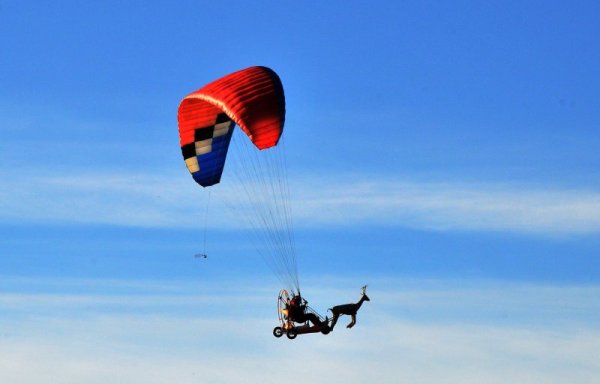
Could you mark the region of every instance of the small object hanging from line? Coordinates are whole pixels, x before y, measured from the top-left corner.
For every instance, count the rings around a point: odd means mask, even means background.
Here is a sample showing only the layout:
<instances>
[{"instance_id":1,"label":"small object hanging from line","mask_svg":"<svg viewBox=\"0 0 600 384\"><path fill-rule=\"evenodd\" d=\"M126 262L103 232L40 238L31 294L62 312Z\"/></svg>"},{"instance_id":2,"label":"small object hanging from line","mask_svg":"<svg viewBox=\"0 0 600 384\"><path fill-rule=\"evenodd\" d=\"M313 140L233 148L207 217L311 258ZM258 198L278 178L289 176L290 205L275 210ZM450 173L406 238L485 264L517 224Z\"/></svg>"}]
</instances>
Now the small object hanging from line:
<instances>
[{"instance_id":1,"label":"small object hanging from line","mask_svg":"<svg viewBox=\"0 0 600 384\"><path fill-rule=\"evenodd\" d=\"M195 254L194 257L195 258L202 258L206 259L207 258L207 254L201 253L197 253L199 254Z\"/></svg>"}]
</instances>

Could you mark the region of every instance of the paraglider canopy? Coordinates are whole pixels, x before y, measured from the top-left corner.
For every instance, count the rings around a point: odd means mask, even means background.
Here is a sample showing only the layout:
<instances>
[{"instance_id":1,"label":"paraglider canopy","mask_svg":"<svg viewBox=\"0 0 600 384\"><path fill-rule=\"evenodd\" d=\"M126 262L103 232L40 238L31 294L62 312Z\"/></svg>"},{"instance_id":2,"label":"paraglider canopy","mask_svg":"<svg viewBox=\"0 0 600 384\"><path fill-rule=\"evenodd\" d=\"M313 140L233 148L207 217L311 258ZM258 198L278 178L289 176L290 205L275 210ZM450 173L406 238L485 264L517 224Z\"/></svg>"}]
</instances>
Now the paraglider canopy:
<instances>
[{"instance_id":1,"label":"paraglider canopy","mask_svg":"<svg viewBox=\"0 0 600 384\"><path fill-rule=\"evenodd\" d=\"M213 82L186 96L179 105L178 118L181 150L188 169L198 184L206 187L220 182L233 129L233 123L237 124L246 134L258 149L265 149L276 145L281 137L285 118L285 101L282 83L276 73L267 67L255 66L232 73Z\"/></svg>"}]
</instances>

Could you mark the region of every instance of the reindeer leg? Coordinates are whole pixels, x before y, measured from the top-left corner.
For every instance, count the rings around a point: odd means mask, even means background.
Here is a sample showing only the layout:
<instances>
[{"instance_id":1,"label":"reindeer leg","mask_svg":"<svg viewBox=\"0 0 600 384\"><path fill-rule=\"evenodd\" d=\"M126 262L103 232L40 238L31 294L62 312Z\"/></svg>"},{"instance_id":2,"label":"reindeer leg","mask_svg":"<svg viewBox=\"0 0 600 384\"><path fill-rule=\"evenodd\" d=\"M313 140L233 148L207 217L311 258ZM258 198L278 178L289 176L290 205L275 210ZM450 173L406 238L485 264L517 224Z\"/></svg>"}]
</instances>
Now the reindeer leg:
<instances>
[{"instance_id":1,"label":"reindeer leg","mask_svg":"<svg viewBox=\"0 0 600 384\"><path fill-rule=\"evenodd\" d=\"M350 322L347 326L347 328L352 328L356 323L356 314L352 314L354 315L351 315L352 319L351 324Z\"/></svg>"}]
</instances>

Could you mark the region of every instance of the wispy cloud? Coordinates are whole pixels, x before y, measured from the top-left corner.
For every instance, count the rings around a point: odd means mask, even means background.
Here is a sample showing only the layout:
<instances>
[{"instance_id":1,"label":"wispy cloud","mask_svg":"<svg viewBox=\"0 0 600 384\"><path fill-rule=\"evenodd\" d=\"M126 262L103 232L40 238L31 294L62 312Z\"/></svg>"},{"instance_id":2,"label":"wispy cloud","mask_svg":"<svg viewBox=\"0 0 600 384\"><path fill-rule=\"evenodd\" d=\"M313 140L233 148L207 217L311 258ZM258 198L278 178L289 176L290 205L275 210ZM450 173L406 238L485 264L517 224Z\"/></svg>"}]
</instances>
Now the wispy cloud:
<instances>
[{"instance_id":1,"label":"wispy cloud","mask_svg":"<svg viewBox=\"0 0 600 384\"><path fill-rule=\"evenodd\" d=\"M600 193L592 190L547 189L519 184L486 184L476 183L395 181L384 178L367 182L360 182L330 178L325 182L317 177L292 181L292 205L295 223L299 227L343 226L368 224L437 230L482 231L505 231L544 234L588 234L600 232ZM97 223L133 226L166 227L196 227L202 225L209 197L207 191L198 187L184 174L107 173L98 171L93 174L66 173L52 176L27 173L2 172L3 187L0 193L0 218L4 221L29 221ZM221 227L240 225L236 218L237 212L226 206L233 201L237 209L243 209L242 202L229 198L236 193L222 185L212 191L211 211L220 213L212 216L209 225Z\"/></svg>"},{"instance_id":2,"label":"wispy cloud","mask_svg":"<svg viewBox=\"0 0 600 384\"><path fill-rule=\"evenodd\" d=\"M318 189L318 193L308 192L302 204L304 216L328 222L335 221L334 217L318 213L336 211L343 214L336 216L339 222L385 224L439 230L492 230L540 233L594 233L600 231L600 193L590 191L543 189L522 185L443 182L380 181L365 183L338 183Z\"/></svg>"},{"instance_id":3,"label":"wispy cloud","mask_svg":"<svg viewBox=\"0 0 600 384\"><path fill-rule=\"evenodd\" d=\"M122 318L99 320L93 319L78 323L61 323L60 327L70 327L69 332L56 339L4 340L0 348L0 380L16 384L45 383L50 377L55 384L70 383L90 384L112 382L142 383L147 384L171 382L184 383L208 382L213 383L278 383L284 378L292 376L314 384L334 382L359 383L369 382L388 383L408 382L413 383L527 383L532 382L555 383L575 382L585 384L596 382L600 367L594 356L600 344L600 332L586 330L586 338L573 331L558 333L544 330L498 329L487 327L453 327L422 325L397 321L378 326L376 331L356 329L340 337L333 334L326 339L319 335L310 335L294 341L273 338L268 332L257 333L265 323L244 321L245 333L236 330L240 323L221 321L210 324L199 320L178 321L172 318L127 320ZM50 326L50 333L59 325L41 321L38 326ZM149 345L139 340L153 335L155 342ZM176 339L168 330L178 329ZM224 328L232 331L229 336L223 334Z\"/></svg>"},{"instance_id":4,"label":"wispy cloud","mask_svg":"<svg viewBox=\"0 0 600 384\"><path fill-rule=\"evenodd\" d=\"M350 331L344 328L345 318L330 336L306 335L292 341L275 338L269 333L277 320L270 301L265 299L264 287L245 282L237 301L232 301L228 291L222 296L217 289L197 294L197 300L176 303L180 311L164 305L163 298L194 284L148 282L152 288L143 305L114 310L101 293L103 284L107 289L113 282L92 281L88 284L99 291L94 294L72 292L67 281L58 295L81 296L80 301L69 301L70 312L42 294L39 299L26 301L17 311L4 307L1 321L0 381L20 384L52 382L96 384L111 381L132 383L227 383L243 381L247 383L276 383L291 375L316 384L329 382L428 383L503 383L507 382L594 383L600 373L600 364L595 356L600 344L598 321L586 321L586 316L598 310L598 286L561 286L519 285L484 280L459 288L459 281L414 281L408 285L375 282L369 293L372 300L360 312L358 325ZM564 311L564 304L578 297L582 311L552 322L535 320ZM507 316L518 320L508 323L500 316L473 317L473 313L488 310L500 305ZM326 289L318 300L341 299L357 292ZM209 296L224 305L212 306L198 299ZM117 301L130 299L127 291L110 297ZM150 312L145 312L145 306L151 306L152 297L161 302ZM143 281L136 281L131 286L135 292ZM423 321L425 311L437 314ZM72 287L79 291L83 281L77 281ZM443 313L452 313L452 322ZM89 311L90 305L101 310ZM234 311L227 310L227 305L235 307Z\"/></svg>"}]
</instances>

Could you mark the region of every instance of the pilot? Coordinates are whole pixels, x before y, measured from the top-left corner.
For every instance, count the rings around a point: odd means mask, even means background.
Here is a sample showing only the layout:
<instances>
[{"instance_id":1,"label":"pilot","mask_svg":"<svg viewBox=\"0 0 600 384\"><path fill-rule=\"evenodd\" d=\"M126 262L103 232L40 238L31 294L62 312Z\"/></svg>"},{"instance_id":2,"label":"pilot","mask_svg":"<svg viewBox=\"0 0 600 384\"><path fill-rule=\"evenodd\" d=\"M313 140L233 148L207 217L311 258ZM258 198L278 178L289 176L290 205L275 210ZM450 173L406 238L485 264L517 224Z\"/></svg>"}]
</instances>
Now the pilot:
<instances>
[{"instance_id":1,"label":"pilot","mask_svg":"<svg viewBox=\"0 0 600 384\"><path fill-rule=\"evenodd\" d=\"M310 321L311 323L320 327L327 327L327 321L323 322L319 318L316 314L309 311L308 312L306 306L308 302L299 295L293 296L289 303L289 315L290 319L297 323L304 323Z\"/></svg>"}]
</instances>

